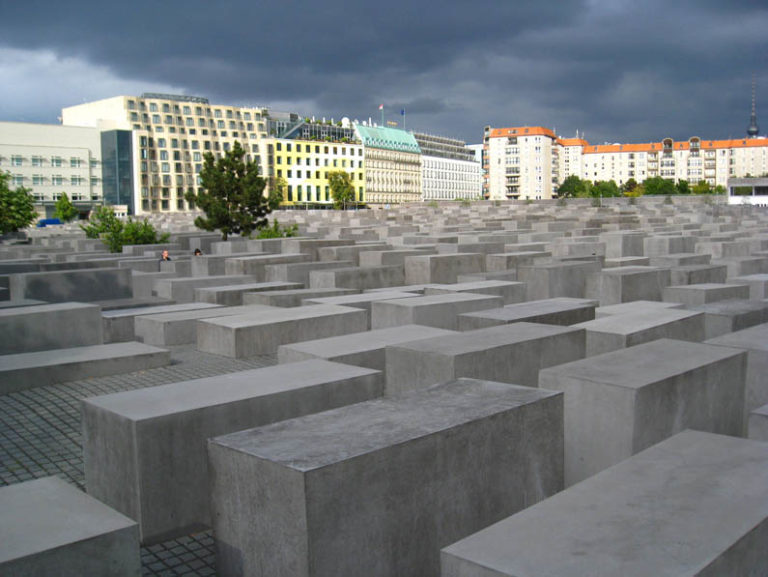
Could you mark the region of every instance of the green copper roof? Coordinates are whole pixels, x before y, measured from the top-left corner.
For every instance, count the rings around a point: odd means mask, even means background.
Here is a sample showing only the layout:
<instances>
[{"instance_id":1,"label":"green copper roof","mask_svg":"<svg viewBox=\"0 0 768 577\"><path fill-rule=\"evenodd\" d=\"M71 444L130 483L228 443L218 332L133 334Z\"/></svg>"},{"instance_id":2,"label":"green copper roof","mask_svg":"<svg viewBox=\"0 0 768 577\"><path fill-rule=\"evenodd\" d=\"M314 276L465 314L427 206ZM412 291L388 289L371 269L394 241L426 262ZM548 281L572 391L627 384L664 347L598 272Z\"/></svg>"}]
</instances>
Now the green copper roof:
<instances>
[{"instance_id":1,"label":"green copper roof","mask_svg":"<svg viewBox=\"0 0 768 577\"><path fill-rule=\"evenodd\" d=\"M410 152L419 154L421 152L418 143L412 134L408 132L394 128L365 126L358 124L356 129L364 145L374 148L378 148L397 151Z\"/></svg>"}]
</instances>

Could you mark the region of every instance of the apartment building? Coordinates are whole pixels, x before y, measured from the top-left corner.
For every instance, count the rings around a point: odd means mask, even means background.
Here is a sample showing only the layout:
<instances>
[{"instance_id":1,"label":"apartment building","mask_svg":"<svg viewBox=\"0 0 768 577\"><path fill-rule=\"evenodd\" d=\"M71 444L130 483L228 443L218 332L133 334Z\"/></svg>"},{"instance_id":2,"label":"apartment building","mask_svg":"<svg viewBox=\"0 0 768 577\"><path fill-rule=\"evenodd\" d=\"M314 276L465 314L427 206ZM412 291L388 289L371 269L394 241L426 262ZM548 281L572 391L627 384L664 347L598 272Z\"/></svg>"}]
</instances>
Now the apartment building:
<instances>
[{"instance_id":1,"label":"apartment building","mask_svg":"<svg viewBox=\"0 0 768 577\"><path fill-rule=\"evenodd\" d=\"M553 131L543 127L526 127L494 128L487 126L484 133L484 145L486 176L483 188L484 197L491 200L514 199L545 199L552 198L553 190L560 178L560 147Z\"/></svg>"},{"instance_id":2,"label":"apartment building","mask_svg":"<svg viewBox=\"0 0 768 577\"><path fill-rule=\"evenodd\" d=\"M420 133L413 133L421 151L422 159L422 201L441 200L472 199L480 198L482 193L482 166L475 158L475 152L467 147L465 142L457 139Z\"/></svg>"},{"instance_id":3,"label":"apartment building","mask_svg":"<svg viewBox=\"0 0 768 577\"><path fill-rule=\"evenodd\" d=\"M284 201L285 205L328 206L333 204L328 178L329 172L340 170L347 171L355 191L355 202L365 202L364 154L362 144L347 119L339 123L330 121L301 118L294 114L271 113L268 123L270 136L266 141L267 153L267 170L270 186L274 186L275 179L281 179L285 182Z\"/></svg>"},{"instance_id":4,"label":"apartment building","mask_svg":"<svg viewBox=\"0 0 768 577\"><path fill-rule=\"evenodd\" d=\"M266 157L267 121L268 110L262 107L243 107L211 104L207 98L192 96L146 93L139 96L121 96L65 108L61 111L63 125L95 128L105 132L117 131L110 140L109 154L115 158L109 165L115 174L112 180L123 185L105 195L107 202L112 202L112 197L122 193L121 204L128 204L130 214L185 211L193 208L184 198L188 191L197 192L199 187L199 174L202 169L204 152L222 155L238 141L247 152L247 158L256 162L264 174L266 167L262 162Z\"/></svg>"},{"instance_id":5,"label":"apartment building","mask_svg":"<svg viewBox=\"0 0 768 577\"><path fill-rule=\"evenodd\" d=\"M30 189L40 213L50 217L54 213L56 201L65 193L77 208L86 214L93 205L101 204L103 196L102 153L102 132L94 128L87 128L12 122L0 122L0 170L11 174L11 184L14 188L22 186Z\"/></svg>"},{"instance_id":6,"label":"apartment building","mask_svg":"<svg viewBox=\"0 0 768 577\"><path fill-rule=\"evenodd\" d=\"M697 137L681 142L667 138L657 143L592 145L582 138L557 138L552 130L541 127L521 127L497 129L486 126L484 137L484 197L491 199L516 198L551 198L556 192L558 184L571 175L594 181L614 180L619 186L633 178L637 183L653 176L696 183L703 180L712 186L726 186L729 178L768 174L768 138L753 138L718 140L703 140Z\"/></svg>"},{"instance_id":7,"label":"apartment building","mask_svg":"<svg viewBox=\"0 0 768 577\"><path fill-rule=\"evenodd\" d=\"M372 126L364 124L354 124L355 131L364 148L364 156L366 203L372 206L384 206L395 204L420 201L422 192L421 177L421 151L418 143L411 133L393 128Z\"/></svg>"}]
</instances>

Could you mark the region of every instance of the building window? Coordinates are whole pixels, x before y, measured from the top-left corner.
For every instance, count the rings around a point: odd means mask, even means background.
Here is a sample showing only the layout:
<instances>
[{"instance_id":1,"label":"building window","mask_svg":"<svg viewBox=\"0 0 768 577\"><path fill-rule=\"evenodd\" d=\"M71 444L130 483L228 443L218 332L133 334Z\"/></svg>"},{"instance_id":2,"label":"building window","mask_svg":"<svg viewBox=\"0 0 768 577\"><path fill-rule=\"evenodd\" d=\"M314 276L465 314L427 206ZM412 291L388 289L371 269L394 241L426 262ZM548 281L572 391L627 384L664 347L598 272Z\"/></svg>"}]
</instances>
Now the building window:
<instances>
[{"instance_id":1,"label":"building window","mask_svg":"<svg viewBox=\"0 0 768 577\"><path fill-rule=\"evenodd\" d=\"M52 185L56 186L60 186L63 185L63 176L61 175L54 175L51 177Z\"/></svg>"},{"instance_id":2,"label":"building window","mask_svg":"<svg viewBox=\"0 0 768 577\"><path fill-rule=\"evenodd\" d=\"M51 157L51 166L54 167L61 167L62 165L62 158L59 156L55 156Z\"/></svg>"},{"instance_id":3,"label":"building window","mask_svg":"<svg viewBox=\"0 0 768 577\"><path fill-rule=\"evenodd\" d=\"M79 168L81 165L81 161L79 158L75 157L71 157L70 162L70 167L73 168Z\"/></svg>"},{"instance_id":4,"label":"building window","mask_svg":"<svg viewBox=\"0 0 768 577\"><path fill-rule=\"evenodd\" d=\"M42 175L33 175L32 179L33 181L33 185L36 186L40 186L44 184L44 179Z\"/></svg>"},{"instance_id":5,"label":"building window","mask_svg":"<svg viewBox=\"0 0 768 577\"><path fill-rule=\"evenodd\" d=\"M32 166L34 167L38 167L42 166L43 162L43 160L41 156L33 156L32 159Z\"/></svg>"},{"instance_id":6,"label":"building window","mask_svg":"<svg viewBox=\"0 0 768 577\"><path fill-rule=\"evenodd\" d=\"M19 155L12 155L11 158L11 165L14 166L22 166L23 160L22 162L22 157Z\"/></svg>"}]
</instances>

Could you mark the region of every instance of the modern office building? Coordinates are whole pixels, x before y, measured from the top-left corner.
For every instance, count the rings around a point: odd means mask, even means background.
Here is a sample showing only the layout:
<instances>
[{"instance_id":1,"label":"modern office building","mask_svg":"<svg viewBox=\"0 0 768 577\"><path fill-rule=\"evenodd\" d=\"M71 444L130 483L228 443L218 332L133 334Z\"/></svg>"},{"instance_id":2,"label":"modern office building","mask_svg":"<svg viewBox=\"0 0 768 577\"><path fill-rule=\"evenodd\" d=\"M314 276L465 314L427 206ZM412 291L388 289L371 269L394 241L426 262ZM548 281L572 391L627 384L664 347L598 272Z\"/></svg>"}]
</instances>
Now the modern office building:
<instances>
[{"instance_id":1,"label":"modern office building","mask_svg":"<svg viewBox=\"0 0 768 577\"><path fill-rule=\"evenodd\" d=\"M261 162L266 156L267 120L267 108L214 105L202 97L147 93L137 96L121 96L65 108L61 111L63 125L94 128L104 132L122 131L106 137L107 143L104 153L109 155L110 179L116 186L104 195L109 202L114 197L123 200L126 186L133 189L132 202L128 203L130 212L137 214L153 212L170 212L185 211L192 208L183 196L189 191L197 192L199 185L198 173L202 170L204 152L223 154L238 141L246 151L248 159L256 161L263 173L266 167Z\"/></svg>"},{"instance_id":2,"label":"modern office building","mask_svg":"<svg viewBox=\"0 0 768 577\"><path fill-rule=\"evenodd\" d=\"M393 128L372 126L365 124L354 124L355 131L364 148L365 188L365 201L368 206L380 207L395 204L420 201L422 193L421 178L421 152L418 144L412 133Z\"/></svg>"},{"instance_id":3,"label":"modern office building","mask_svg":"<svg viewBox=\"0 0 768 577\"><path fill-rule=\"evenodd\" d=\"M711 186L726 186L729 178L768 175L768 138L751 138L720 140L703 140L697 137L681 142L669 138L653 143L592 145L582 138L559 138L550 130L542 127L486 128L484 138L484 197L491 199L518 198L551 198L556 195L557 185L570 175L593 181L614 181L620 186L632 178L639 183L650 177L659 177L678 181L685 180L692 184L705 181Z\"/></svg>"},{"instance_id":4,"label":"modern office building","mask_svg":"<svg viewBox=\"0 0 768 577\"><path fill-rule=\"evenodd\" d=\"M92 206L102 203L104 182L103 167L102 133L99 129L54 125L8 122L0 122L0 170L11 174L11 183L13 187L23 186L30 189L40 213L52 217L56 201L65 192L76 208L86 214Z\"/></svg>"},{"instance_id":5,"label":"modern office building","mask_svg":"<svg viewBox=\"0 0 768 577\"><path fill-rule=\"evenodd\" d=\"M482 170L481 163L475 160L475 152L467 147L465 142L457 139L420 133L413 133L421 151L422 159L422 201L441 200L472 199L482 198Z\"/></svg>"},{"instance_id":6,"label":"modern office building","mask_svg":"<svg viewBox=\"0 0 768 577\"><path fill-rule=\"evenodd\" d=\"M355 192L355 202L365 203L364 151L355 131L347 119L339 122L301 118L294 114L270 113L268 124L270 137L266 140L267 156L267 171L270 186L275 186L278 179L282 179L284 187L283 196L285 205L315 207L330 206L333 202L329 182L329 172L342 170L348 173Z\"/></svg>"}]
</instances>

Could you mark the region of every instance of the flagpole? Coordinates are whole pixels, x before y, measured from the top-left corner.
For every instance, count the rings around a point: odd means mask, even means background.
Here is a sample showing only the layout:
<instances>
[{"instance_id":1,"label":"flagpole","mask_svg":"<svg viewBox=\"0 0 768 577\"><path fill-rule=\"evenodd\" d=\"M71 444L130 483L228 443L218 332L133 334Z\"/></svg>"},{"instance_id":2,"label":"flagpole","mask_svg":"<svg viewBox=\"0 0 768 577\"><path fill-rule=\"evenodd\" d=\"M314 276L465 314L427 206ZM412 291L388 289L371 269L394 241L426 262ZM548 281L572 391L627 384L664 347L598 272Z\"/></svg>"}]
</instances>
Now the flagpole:
<instances>
[{"instance_id":1,"label":"flagpole","mask_svg":"<svg viewBox=\"0 0 768 577\"><path fill-rule=\"evenodd\" d=\"M403 130L406 130L406 115L404 107L401 111L403 126Z\"/></svg>"},{"instance_id":2,"label":"flagpole","mask_svg":"<svg viewBox=\"0 0 768 577\"><path fill-rule=\"evenodd\" d=\"M381 126L384 127L384 105L382 104L380 105L381 119Z\"/></svg>"}]
</instances>

